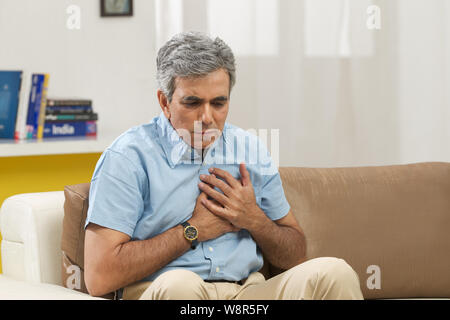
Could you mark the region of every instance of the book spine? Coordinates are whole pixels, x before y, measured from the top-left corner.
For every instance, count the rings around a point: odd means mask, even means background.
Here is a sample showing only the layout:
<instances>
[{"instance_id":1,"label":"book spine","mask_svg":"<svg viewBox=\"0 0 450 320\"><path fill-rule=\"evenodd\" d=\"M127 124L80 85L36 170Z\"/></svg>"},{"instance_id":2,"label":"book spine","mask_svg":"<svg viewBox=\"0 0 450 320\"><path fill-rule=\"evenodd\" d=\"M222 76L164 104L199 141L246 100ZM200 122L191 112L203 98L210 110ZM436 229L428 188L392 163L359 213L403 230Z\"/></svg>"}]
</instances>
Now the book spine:
<instances>
[{"instance_id":1,"label":"book spine","mask_svg":"<svg viewBox=\"0 0 450 320\"><path fill-rule=\"evenodd\" d=\"M32 87L30 96L30 100L28 109L26 129L26 138L29 139L36 137L37 131L37 123L40 110L40 100L42 91L42 87L44 79L44 75L40 74L33 74Z\"/></svg>"},{"instance_id":2,"label":"book spine","mask_svg":"<svg viewBox=\"0 0 450 320\"><path fill-rule=\"evenodd\" d=\"M29 72L24 72L22 76L21 86L19 100L19 105L15 129L15 134L14 138L17 140L21 140L26 138L26 122L27 118L28 106L30 96L31 86L31 76Z\"/></svg>"},{"instance_id":3,"label":"book spine","mask_svg":"<svg viewBox=\"0 0 450 320\"><path fill-rule=\"evenodd\" d=\"M92 100L82 99L53 99L49 98L48 100L47 98L47 105L50 106L92 106Z\"/></svg>"},{"instance_id":4,"label":"book spine","mask_svg":"<svg viewBox=\"0 0 450 320\"><path fill-rule=\"evenodd\" d=\"M71 122L49 123L45 122L44 127L43 134L44 138L57 137L69 137L92 136L97 136L97 127L95 121L81 121L79 122Z\"/></svg>"},{"instance_id":5,"label":"book spine","mask_svg":"<svg viewBox=\"0 0 450 320\"><path fill-rule=\"evenodd\" d=\"M98 120L98 117L97 113L89 113L87 114L62 114L58 115L54 114L47 114L45 117L45 122L51 122L72 121L93 121Z\"/></svg>"},{"instance_id":6,"label":"book spine","mask_svg":"<svg viewBox=\"0 0 450 320\"><path fill-rule=\"evenodd\" d=\"M93 106L78 106L74 105L66 106L50 106L47 104L46 110L46 114L78 114L91 113L93 112L92 107Z\"/></svg>"},{"instance_id":7,"label":"book spine","mask_svg":"<svg viewBox=\"0 0 450 320\"><path fill-rule=\"evenodd\" d=\"M37 73L32 75L32 80L28 106L25 133L25 138L27 139L31 138L30 133L30 131L32 135L32 118L34 110L34 103L36 99L37 90L38 84L38 77Z\"/></svg>"},{"instance_id":8,"label":"book spine","mask_svg":"<svg viewBox=\"0 0 450 320\"><path fill-rule=\"evenodd\" d=\"M37 136L38 140L43 138L43 131L45 119L46 99L49 83L49 74L45 74L44 76L44 80L43 85L41 97L40 109L38 119Z\"/></svg>"}]
</instances>

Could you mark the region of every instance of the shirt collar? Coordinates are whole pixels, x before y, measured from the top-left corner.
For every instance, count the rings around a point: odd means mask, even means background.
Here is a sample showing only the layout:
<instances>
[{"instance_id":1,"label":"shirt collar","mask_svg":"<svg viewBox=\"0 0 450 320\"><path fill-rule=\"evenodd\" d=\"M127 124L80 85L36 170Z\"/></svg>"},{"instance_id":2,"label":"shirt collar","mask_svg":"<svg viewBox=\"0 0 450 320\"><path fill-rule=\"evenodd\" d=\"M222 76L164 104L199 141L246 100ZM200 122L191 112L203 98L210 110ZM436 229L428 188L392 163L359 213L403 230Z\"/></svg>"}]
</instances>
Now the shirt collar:
<instances>
[{"instance_id":1,"label":"shirt collar","mask_svg":"<svg viewBox=\"0 0 450 320\"><path fill-rule=\"evenodd\" d=\"M193 160L197 161L201 164L202 160L202 155L197 150L193 148L181 138L162 111L157 119L159 139L167 159L171 168L174 168L181 160L189 162ZM225 123L221 136L204 150L205 154L212 150L217 146L220 140L227 144L226 131L229 124Z\"/></svg>"}]
</instances>

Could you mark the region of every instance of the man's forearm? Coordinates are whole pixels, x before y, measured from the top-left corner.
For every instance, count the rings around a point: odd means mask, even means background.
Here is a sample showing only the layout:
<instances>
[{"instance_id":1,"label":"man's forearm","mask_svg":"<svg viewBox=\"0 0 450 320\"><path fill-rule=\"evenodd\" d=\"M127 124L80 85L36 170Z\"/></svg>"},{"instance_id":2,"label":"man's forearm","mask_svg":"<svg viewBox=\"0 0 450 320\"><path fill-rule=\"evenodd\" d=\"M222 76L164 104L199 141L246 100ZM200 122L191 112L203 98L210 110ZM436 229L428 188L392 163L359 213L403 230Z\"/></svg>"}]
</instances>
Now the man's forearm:
<instances>
[{"instance_id":1,"label":"man's forearm","mask_svg":"<svg viewBox=\"0 0 450 320\"><path fill-rule=\"evenodd\" d=\"M270 219L262 212L261 218L256 221L249 231L256 242L261 249L266 259L274 266L284 269L288 269L304 261L306 254L306 241L304 235L298 230L292 227L279 225Z\"/></svg>"},{"instance_id":2,"label":"man's forearm","mask_svg":"<svg viewBox=\"0 0 450 320\"><path fill-rule=\"evenodd\" d=\"M176 226L150 239L144 240L129 241L118 246L102 264L101 272L105 274L96 276L103 282L97 286L103 289L95 295L102 295L111 292L142 279L160 269L179 256L191 248L189 242L184 238L181 226Z\"/></svg>"}]
</instances>

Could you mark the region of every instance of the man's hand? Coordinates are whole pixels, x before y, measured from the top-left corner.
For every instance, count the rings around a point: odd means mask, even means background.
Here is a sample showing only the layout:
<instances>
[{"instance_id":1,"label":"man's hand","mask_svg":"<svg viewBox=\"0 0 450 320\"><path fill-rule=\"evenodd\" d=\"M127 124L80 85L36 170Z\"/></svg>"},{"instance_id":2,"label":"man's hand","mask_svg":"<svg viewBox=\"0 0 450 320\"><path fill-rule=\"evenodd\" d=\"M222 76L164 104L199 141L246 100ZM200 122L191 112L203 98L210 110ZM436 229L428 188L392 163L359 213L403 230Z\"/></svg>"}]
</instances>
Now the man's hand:
<instances>
[{"instance_id":1,"label":"man's hand","mask_svg":"<svg viewBox=\"0 0 450 320\"><path fill-rule=\"evenodd\" d=\"M206 183L199 185L201 190L214 199L213 201L205 199L201 200L207 209L216 215L231 222L236 227L248 230L264 254L271 264L283 269L288 269L304 261L306 254L306 241L303 231L298 224L291 210L282 218L274 221L270 220L256 202L254 191L249 174L244 163L240 163L240 168L241 180L239 181L226 171L216 168L210 169L211 176L200 176L201 180ZM210 186L215 186L221 190L223 194L215 190ZM222 177L225 181L220 180L216 176Z\"/></svg>"},{"instance_id":2,"label":"man's hand","mask_svg":"<svg viewBox=\"0 0 450 320\"><path fill-rule=\"evenodd\" d=\"M264 213L257 205L253 187L249 173L246 168L244 163L240 163L240 167L241 181L237 180L228 172L218 168L210 168L211 175L201 175L200 178L204 183L200 182L199 186L201 190L215 200L202 199L201 202L207 209L219 217L227 220L234 226L239 229L244 228L250 231L259 218L263 217ZM215 186L221 190L223 194L215 190L210 186ZM219 179L215 176L222 177L225 181Z\"/></svg>"},{"instance_id":3,"label":"man's hand","mask_svg":"<svg viewBox=\"0 0 450 320\"><path fill-rule=\"evenodd\" d=\"M207 195L203 192L201 192L197 199L195 208L193 214L192 218L188 220L189 223L197 228L199 233L198 241L204 241L216 238L228 232L235 232L240 230L234 227L230 222L211 213L202 203L202 201L207 200ZM215 201L215 205L220 206L220 204Z\"/></svg>"}]
</instances>

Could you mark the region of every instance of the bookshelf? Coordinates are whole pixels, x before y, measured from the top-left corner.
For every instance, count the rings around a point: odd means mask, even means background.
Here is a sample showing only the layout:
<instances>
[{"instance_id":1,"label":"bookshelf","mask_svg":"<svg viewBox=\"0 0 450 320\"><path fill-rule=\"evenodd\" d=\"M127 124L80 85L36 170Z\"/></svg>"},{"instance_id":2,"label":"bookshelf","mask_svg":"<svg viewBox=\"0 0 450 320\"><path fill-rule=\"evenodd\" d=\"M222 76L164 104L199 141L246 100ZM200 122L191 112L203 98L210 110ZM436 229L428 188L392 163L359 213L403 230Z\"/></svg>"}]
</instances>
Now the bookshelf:
<instances>
[{"instance_id":1,"label":"bookshelf","mask_svg":"<svg viewBox=\"0 0 450 320\"><path fill-rule=\"evenodd\" d=\"M114 141L114 137L108 138L81 138L49 138L39 141L35 140L15 142L16 141L10 140L0 139L0 158L5 157L30 156L41 155L75 154L86 153L101 153Z\"/></svg>"}]
</instances>

